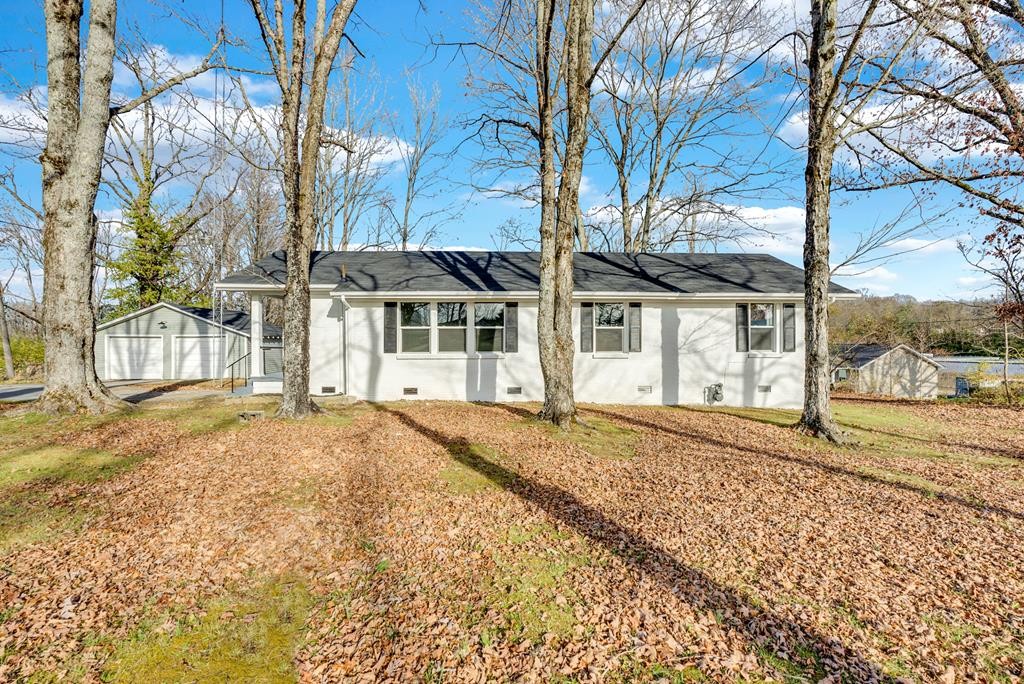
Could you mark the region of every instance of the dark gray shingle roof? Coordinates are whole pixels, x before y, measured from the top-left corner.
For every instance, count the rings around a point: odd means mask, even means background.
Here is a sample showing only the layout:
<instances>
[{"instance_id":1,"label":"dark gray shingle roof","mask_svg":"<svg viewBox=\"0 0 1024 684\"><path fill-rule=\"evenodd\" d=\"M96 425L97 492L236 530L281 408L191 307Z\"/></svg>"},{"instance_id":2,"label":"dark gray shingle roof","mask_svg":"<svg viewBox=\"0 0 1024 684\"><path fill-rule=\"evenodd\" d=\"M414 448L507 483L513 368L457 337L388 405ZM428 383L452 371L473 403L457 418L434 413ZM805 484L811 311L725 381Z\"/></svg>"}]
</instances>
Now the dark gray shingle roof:
<instances>
[{"instance_id":1,"label":"dark gray shingle roof","mask_svg":"<svg viewBox=\"0 0 1024 684\"><path fill-rule=\"evenodd\" d=\"M247 334L250 334L250 317L248 312L238 310L224 309L223 314L223 325ZM219 309L215 309L168 303L172 306L192 315L214 323L221 323L221 314ZM282 335L280 327L264 322L263 327L265 337L274 337Z\"/></svg>"},{"instance_id":2,"label":"dark gray shingle roof","mask_svg":"<svg viewBox=\"0 0 1024 684\"><path fill-rule=\"evenodd\" d=\"M462 291L473 292L536 291L539 279L539 254L535 252L455 251L354 252L318 251L312 254L311 285L331 286L344 293L387 292L431 292ZM803 292L803 270L770 255L737 253L709 254L662 253L633 255L621 253L582 252L575 255L574 264L575 287L577 292L601 292L762 294ZM283 286L286 280L285 252L277 251L251 265L224 278L219 284L229 287L268 285ZM851 290L832 283L830 291L836 294L854 294ZM347 278L342 282L341 273L343 264Z\"/></svg>"},{"instance_id":3,"label":"dark gray shingle roof","mask_svg":"<svg viewBox=\"0 0 1024 684\"><path fill-rule=\"evenodd\" d=\"M872 344L836 344L834 356L841 367L860 368L891 351L893 347L888 345Z\"/></svg>"}]
</instances>

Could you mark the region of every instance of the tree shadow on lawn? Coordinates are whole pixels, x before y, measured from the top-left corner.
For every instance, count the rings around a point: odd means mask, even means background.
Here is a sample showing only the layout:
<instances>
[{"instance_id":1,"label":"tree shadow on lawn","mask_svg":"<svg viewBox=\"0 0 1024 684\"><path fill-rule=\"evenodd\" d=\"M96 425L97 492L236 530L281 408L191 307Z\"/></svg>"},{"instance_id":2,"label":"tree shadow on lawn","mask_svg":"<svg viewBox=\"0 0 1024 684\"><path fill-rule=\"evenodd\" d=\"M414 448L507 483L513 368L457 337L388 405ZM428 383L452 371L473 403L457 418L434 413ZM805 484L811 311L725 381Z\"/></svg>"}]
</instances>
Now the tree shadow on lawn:
<instances>
[{"instance_id":1,"label":"tree shadow on lawn","mask_svg":"<svg viewBox=\"0 0 1024 684\"><path fill-rule=\"evenodd\" d=\"M653 422L606 410L589 407L587 411L642 428L680 437L729 450L737 451L816 469L833 475L851 477L874 484L880 484L929 497L934 497L945 502L969 508L981 513L991 513L1019 520L1024 520L1024 513L999 506L993 506L944 491L935 490L896 480L886 478L866 472L848 469L832 464L788 454L754 448L677 428L669 427Z\"/></svg>"},{"instance_id":2,"label":"tree shadow on lawn","mask_svg":"<svg viewBox=\"0 0 1024 684\"><path fill-rule=\"evenodd\" d=\"M402 423L447 450L453 459L478 472L485 477L622 558L688 603L701 615L710 612L722 617L723 629L736 631L750 646L751 653L766 649L775 654L773 662L801 651L813 651L816 655L815 662L801 664L786 659L786 665L805 668L815 682L828 673L846 673L855 681L896 681L883 673L881 667L838 641L818 634L810 628L789 620L753 603L734 589L721 585L704 572L684 564L659 545L644 538L563 489L534 480L528 476L481 456L465 438L448 436L420 422L401 410L377 404L377 409L393 416ZM528 411L515 409L513 413L532 416Z\"/></svg>"},{"instance_id":3,"label":"tree shadow on lawn","mask_svg":"<svg viewBox=\"0 0 1024 684\"><path fill-rule=\"evenodd\" d=\"M967 450L992 456L1024 461L1024 454L1018 449L1012 447L986 446L947 439L930 437L922 437L869 425L848 416L840 416L837 411L836 420L842 428L856 430L890 438L906 440L925 445L935 445ZM781 427L795 427L799 417L799 410L759 408L686 406L681 405L674 408L708 414L722 414L759 423ZM895 400L876 400L879 405L884 404L886 408L935 404L931 401Z\"/></svg>"}]
</instances>

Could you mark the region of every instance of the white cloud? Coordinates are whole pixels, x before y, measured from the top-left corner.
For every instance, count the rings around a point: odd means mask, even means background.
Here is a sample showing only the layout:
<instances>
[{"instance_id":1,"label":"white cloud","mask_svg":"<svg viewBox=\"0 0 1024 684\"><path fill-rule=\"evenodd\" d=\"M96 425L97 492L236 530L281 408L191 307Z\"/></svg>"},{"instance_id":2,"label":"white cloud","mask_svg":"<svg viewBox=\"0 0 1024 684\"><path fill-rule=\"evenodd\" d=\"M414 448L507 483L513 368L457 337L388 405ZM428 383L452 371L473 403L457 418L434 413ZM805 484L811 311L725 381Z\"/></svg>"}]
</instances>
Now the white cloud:
<instances>
[{"instance_id":1,"label":"white cloud","mask_svg":"<svg viewBox=\"0 0 1024 684\"><path fill-rule=\"evenodd\" d=\"M923 238L907 237L887 243L885 246L895 252L915 252L923 254L929 254L953 252L958 250L958 243L962 238L958 237L931 239Z\"/></svg>"},{"instance_id":2,"label":"white cloud","mask_svg":"<svg viewBox=\"0 0 1024 684\"><path fill-rule=\"evenodd\" d=\"M739 207L734 210L740 220L754 228L759 233L742 239L739 246L746 251L762 251L777 255L801 255L803 250L805 223L805 212L803 207L790 205L775 208L753 207Z\"/></svg>"},{"instance_id":3,"label":"white cloud","mask_svg":"<svg viewBox=\"0 0 1024 684\"><path fill-rule=\"evenodd\" d=\"M442 251L458 251L481 252L489 251L489 248L476 246L450 245L449 245L436 248ZM421 247L422 249L426 249L425 247Z\"/></svg>"},{"instance_id":4,"label":"white cloud","mask_svg":"<svg viewBox=\"0 0 1024 684\"><path fill-rule=\"evenodd\" d=\"M872 295L881 296L890 295L896 293L892 283L901 279L898 274L882 266L876 266L862 270L855 265L838 269L834 275L836 280L843 285L859 291L865 291Z\"/></svg>"},{"instance_id":5,"label":"white cloud","mask_svg":"<svg viewBox=\"0 0 1024 684\"><path fill-rule=\"evenodd\" d=\"M991 278L984 276L961 276L956 279L957 284L964 287L971 287L990 286L992 283Z\"/></svg>"},{"instance_id":6,"label":"white cloud","mask_svg":"<svg viewBox=\"0 0 1024 684\"><path fill-rule=\"evenodd\" d=\"M888 269L883 266L876 266L865 269L861 269L855 266L843 266L836 270L835 277L840 278L856 280L892 282L899 279L899 275Z\"/></svg>"}]
</instances>

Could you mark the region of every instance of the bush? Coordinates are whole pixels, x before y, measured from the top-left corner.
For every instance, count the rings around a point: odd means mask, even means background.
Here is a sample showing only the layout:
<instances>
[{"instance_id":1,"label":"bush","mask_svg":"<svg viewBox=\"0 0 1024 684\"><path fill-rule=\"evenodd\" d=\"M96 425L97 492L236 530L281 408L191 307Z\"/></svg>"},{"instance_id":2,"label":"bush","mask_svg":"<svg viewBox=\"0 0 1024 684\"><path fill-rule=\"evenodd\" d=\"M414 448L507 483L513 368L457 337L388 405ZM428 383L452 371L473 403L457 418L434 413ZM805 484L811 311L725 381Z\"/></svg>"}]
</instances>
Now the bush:
<instances>
[{"instance_id":1,"label":"bush","mask_svg":"<svg viewBox=\"0 0 1024 684\"><path fill-rule=\"evenodd\" d=\"M41 376L44 353L43 339L37 337L21 336L11 336L11 349L14 365L15 376L19 379L36 379ZM2 354L0 354L0 370L5 374L1 377L6 378L6 371Z\"/></svg>"}]
</instances>

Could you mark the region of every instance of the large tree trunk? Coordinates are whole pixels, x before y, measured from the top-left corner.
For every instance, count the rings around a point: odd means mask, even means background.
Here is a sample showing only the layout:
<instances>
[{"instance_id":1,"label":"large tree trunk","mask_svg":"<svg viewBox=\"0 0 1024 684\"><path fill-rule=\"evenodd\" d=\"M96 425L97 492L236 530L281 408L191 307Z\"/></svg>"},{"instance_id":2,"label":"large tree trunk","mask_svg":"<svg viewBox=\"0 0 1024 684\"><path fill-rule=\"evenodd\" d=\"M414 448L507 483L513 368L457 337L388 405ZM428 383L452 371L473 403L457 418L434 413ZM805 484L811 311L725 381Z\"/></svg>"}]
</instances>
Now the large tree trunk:
<instances>
[{"instance_id":1,"label":"large tree trunk","mask_svg":"<svg viewBox=\"0 0 1024 684\"><path fill-rule=\"evenodd\" d=\"M540 236L541 241L538 295L538 348L545 390L545 402L540 416L545 419L551 419L553 409L566 392L559 384L564 376L558 372L555 335L555 294L556 174L554 156L554 109L551 79L551 35L554 18L554 0L537 0L536 46L538 119L539 127L539 176L541 197ZM570 402L568 409L572 413L571 384L569 388ZM559 405L559 412L565 413L566 407Z\"/></svg>"},{"instance_id":2,"label":"large tree trunk","mask_svg":"<svg viewBox=\"0 0 1024 684\"><path fill-rule=\"evenodd\" d=\"M115 49L116 0L91 0L85 70L80 67L80 25L83 12L83 0L46 0L45 7L48 61L48 102L46 147L42 157L44 221L43 239L45 280L43 301L45 389L39 404L44 411L58 413L85 411L100 412L121 407L123 403L112 396L97 379L94 363L94 312L93 301L94 253L97 225L94 209L110 112L109 105Z\"/></svg>"},{"instance_id":3,"label":"large tree trunk","mask_svg":"<svg viewBox=\"0 0 1024 684\"><path fill-rule=\"evenodd\" d=\"M296 418L305 417L316 410L309 391L309 365L310 306L309 285L310 246L307 240L302 220L300 183L301 165L299 145L299 130L304 72L303 15L299 14L292 20L302 25L295 28L295 36L299 43L293 47L292 74L288 89L282 92L283 187L285 200L286 287L283 303L282 355L283 359L282 401L277 414L283 417Z\"/></svg>"},{"instance_id":4,"label":"large tree trunk","mask_svg":"<svg viewBox=\"0 0 1024 684\"><path fill-rule=\"evenodd\" d=\"M830 206L830 186L836 139L836 132L831 113L830 93L835 83L837 0L811 0L812 39L808 61L810 71L807 162L805 170L806 204L804 258L805 284L805 393L803 413L797 427L802 432L834 442L841 442L841 433L832 416L830 400L830 358L828 342L828 304L830 277L829 252Z\"/></svg>"},{"instance_id":5,"label":"large tree trunk","mask_svg":"<svg viewBox=\"0 0 1024 684\"><path fill-rule=\"evenodd\" d=\"M284 367L281 405L277 415L290 418L303 418L319 410L309 394L310 374L310 257L316 235L316 180L329 76L340 45L345 26L355 4L355 0L344 0L336 5L327 27L325 0L317 0L311 71L308 78L308 103L304 116L300 117L303 90L305 83L306 48L304 7L300 4L292 18L293 30L291 66L287 73L280 71L278 78L282 88L283 140L285 146L283 171L286 206L286 232L287 278L284 305L283 349ZM260 9L258 1L253 0L253 5L265 33L273 31ZM304 126L300 137L300 122ZM282 34L280 44L285 42Z\"/></svg>"},{"instance_id":6,"label":"large tree trunk","mask_svg":"<svg viewBox=\"0 0 1024 684\"><path fill-rule=\"evenodd\" d=\"M540 416L564 428L576 421L576 411L573 390L574 343L572 325L573 289L573 252L576 234L576 220L579 210L579 190L582 173L583 157L589 133L591 58L594 22L594 0L574 0L570 5L566 34L567 45L565 55L567 105L566 124L566 148L562 160L561 176L557 194L554 235L542 244L541 279L543 288L549 280L549 309L543 313L551 317L550 331L552 338L547 347L547 358L542 357L545 382L545 402ZM552 253L550 259L545 259L544 246Z\"/></svg>"}]
</instances>

